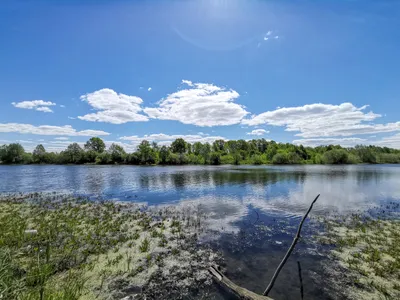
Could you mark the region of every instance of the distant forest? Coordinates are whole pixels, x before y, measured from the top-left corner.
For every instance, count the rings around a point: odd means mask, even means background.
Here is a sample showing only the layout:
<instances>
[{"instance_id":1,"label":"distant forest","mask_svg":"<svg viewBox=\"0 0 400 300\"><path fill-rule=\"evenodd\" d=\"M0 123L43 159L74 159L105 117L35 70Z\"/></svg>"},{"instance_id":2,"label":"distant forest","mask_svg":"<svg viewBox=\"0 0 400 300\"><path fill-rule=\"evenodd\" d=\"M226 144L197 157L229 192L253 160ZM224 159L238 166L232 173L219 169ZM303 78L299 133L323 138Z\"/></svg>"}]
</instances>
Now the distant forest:
<instances>
[{"instance_id":1,"label":"distant forest","mask_svg":"<svg viewBox=\"0 0 400 300\"><path fill-rule=\"evenodd\" d=\"M196 142L191 144L180 138L176 139L170 146L160 146L156 143L151 143L145 140L139 144L136 151L128 154L121 145L113 144L107 149L103 140L96 136L87 141L83 148L77 143L70 144L65 150L58 153L52 152L47 152L43 145L38 145L32 153L26 152L20 144L16 143L0 146L0 162L4 164L119 164L142 165L172 165L195 164L213 165L228 164L252 164L256 165L267 164L340 164L375 163L400 163L400 150L384 147L358 145L351 148L345 148L338 145L307 147L284 143L278 143L264 139L242 140L217 140L211 144Z\"/></svg>"}]
</instances>

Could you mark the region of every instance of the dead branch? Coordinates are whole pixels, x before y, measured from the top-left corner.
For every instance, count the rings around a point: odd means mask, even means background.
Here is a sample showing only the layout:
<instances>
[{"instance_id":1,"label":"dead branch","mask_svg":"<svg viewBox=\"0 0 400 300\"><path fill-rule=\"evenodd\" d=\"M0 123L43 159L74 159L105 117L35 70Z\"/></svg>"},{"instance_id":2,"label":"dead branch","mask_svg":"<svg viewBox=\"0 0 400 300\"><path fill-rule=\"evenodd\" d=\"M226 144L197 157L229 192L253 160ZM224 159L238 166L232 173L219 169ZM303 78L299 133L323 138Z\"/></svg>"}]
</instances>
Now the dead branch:
<instances>
[{"instance_id":1,"label":"dead branch","mask_svg":"<svg viewBox=\"0 0 400 300\"><path fill-rule=\"evenodd\" d=\"M239 299L252 300L272 300L271 298L257 294L253 292L239 286L234 283L219 271L217 266L213 266L209 268L209 271L217 282L225 287L231 292L235 294Z\"/></svg>"},{"instance_id":2,"label":"dead branch","mask_svg":"<svg viewBox=\"0 0 400 300\"><path fill-rule=\"evenodd\" d=\"M272 288L281 270L285 264L295 247L300 237L301 230L304 222L311 210L314 204L318 199L320 195L320 193L314 200L311 204L308 210L302 219L300 223L295 237L291 245L283 259L276 270L268 286L262 295L267 296L270 291Z\"/></svg>"}]
</instances>

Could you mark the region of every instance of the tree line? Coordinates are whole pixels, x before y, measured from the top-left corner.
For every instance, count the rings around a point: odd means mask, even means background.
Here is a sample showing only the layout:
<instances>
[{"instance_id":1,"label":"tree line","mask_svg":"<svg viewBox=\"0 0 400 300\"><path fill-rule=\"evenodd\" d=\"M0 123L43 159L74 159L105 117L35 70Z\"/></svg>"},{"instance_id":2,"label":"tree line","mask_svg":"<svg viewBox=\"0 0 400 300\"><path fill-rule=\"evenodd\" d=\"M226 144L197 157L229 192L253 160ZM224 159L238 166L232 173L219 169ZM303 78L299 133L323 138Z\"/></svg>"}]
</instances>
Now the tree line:
<instances>
[{"instance_id":1,"label":"tree line","mask_svg":"<svg viewBox=\"0 0 400 300\"><path fill-rule=\"evenodd\" d=\"M197 142L190 144L180 137L172 142L170 146L160 146L156 143L143 140L138 146L136 151L128 154L121 145L113 144L107 148L103 140L97 137L93 137L86 142L83 148L77 143L70 144L63 152L47 152L42 144L37 145L32 153L26 152L22 145L16 143L0 146L0 163L7 164L101 164L164 165L201 164L209 165L232 164L236 165L243 164L252 164L256 165L267 164L346 164L369 163L400 163L400 150L386 147L370 146L359 145L351 148L345 148L338 145L333 145L313 147L307 147L286 143L279 143L263 139L243 140L216 140L212 144Z\"/></svg>"}]
</instances>

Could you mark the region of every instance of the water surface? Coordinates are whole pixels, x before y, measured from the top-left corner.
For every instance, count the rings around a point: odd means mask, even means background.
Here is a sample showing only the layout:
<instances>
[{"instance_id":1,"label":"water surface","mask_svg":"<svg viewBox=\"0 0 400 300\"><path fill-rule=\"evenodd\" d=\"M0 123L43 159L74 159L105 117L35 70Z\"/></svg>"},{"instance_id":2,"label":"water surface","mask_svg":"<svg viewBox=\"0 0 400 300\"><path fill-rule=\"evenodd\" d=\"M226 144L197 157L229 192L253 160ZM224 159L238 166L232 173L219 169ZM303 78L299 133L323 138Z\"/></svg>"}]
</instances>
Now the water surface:
<instances>
[{"instance_id":1,"label":"water surface","mask_svg":"<svg viewBox=\"0 0 400 300\"><path fill-rule=\"evenodd\" d=\"M400 166L390 165L313 166L177 166L169 167L107 166L49 166L29 165L27 166L0 166L0 192L35 192L52 191L82 194L96 198L115 199L145 203L149 205L172 205L201 204L202 209L210 215L208 226L219 235L213 241L213 246L222 251L226 260L227 274L238 283L256 292L261 293L290 243L299 220L317 194L322 194L312 212L313 215L364 211L382 204L400 200ZM271 294L276 299L300 299L299 262L301 266L304 298L309 299L328 299L332 296L325 291L320 277L323 276L319 263L323 258L318 255L312 245L303 242L289 260ZM215 290L211 298L226 299L230 296ZM265 232L259 229L263 226L272 230ZM308 234L306 225L304 235Z\"/></svg>"}]
</instances>

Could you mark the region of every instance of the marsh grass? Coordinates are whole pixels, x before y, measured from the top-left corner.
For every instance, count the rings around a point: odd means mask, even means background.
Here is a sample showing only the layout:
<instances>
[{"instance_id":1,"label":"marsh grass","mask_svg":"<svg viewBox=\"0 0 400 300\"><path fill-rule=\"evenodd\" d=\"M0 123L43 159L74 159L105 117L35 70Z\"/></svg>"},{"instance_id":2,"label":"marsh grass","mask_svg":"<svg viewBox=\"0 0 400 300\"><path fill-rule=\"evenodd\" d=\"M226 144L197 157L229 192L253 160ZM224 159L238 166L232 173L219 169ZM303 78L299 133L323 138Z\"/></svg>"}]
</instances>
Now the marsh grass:
<instances>
[{"instance_id":1,"label":"marsh grass","mask_svg":"<svg viewBox=\"0 0 400 300\"><path fill-rule=\"evenodd\" d=\"M384 218L380 216L374 218L361 215L354 214L346 218L340 218L325 220L325 226L327 234L320 239L322 243L336 246L332 252L336 260L345 268L350 271L354 278L353 286L349 292L351 295L352 299L400 299L399 283L400 281L400 221L396 218Z\"/></svg>"},{"instance_id":2,"label":"marsh grass","mask_svg":"<svg viewBox=\"0 0 400 300\"><path fill-rule=\"evenodd\" d=\"M197 245L192 232L198 229L194 224L198 224L198 219L202 217L194 212L191 218L187 211L182 212L169 208L163 208L157 211L144 211L139 205L106 201L90 201L84 198L52 193L35 193L31 194L0 195L0 299L42 300L62 299L66 300L83 299L109 299L116 291L109 288L119 281L142 286L155 278L153 274L159 266L172 266L177 270L173 272L169 271L165 274L184 276L185 271L190 273L205 272L211 261L203 261L208 255L200 256L199 266L203 266L201 270L190 271L186 264L192 259L191 253L195 253ZM189 225L183 228L181 223L189 217ZM186 253L179 256L184 248ZM170 280L168 284L173 284L174 280ZM187 242L181 242L182 237Z\"/></svg>"}]
</instances>

